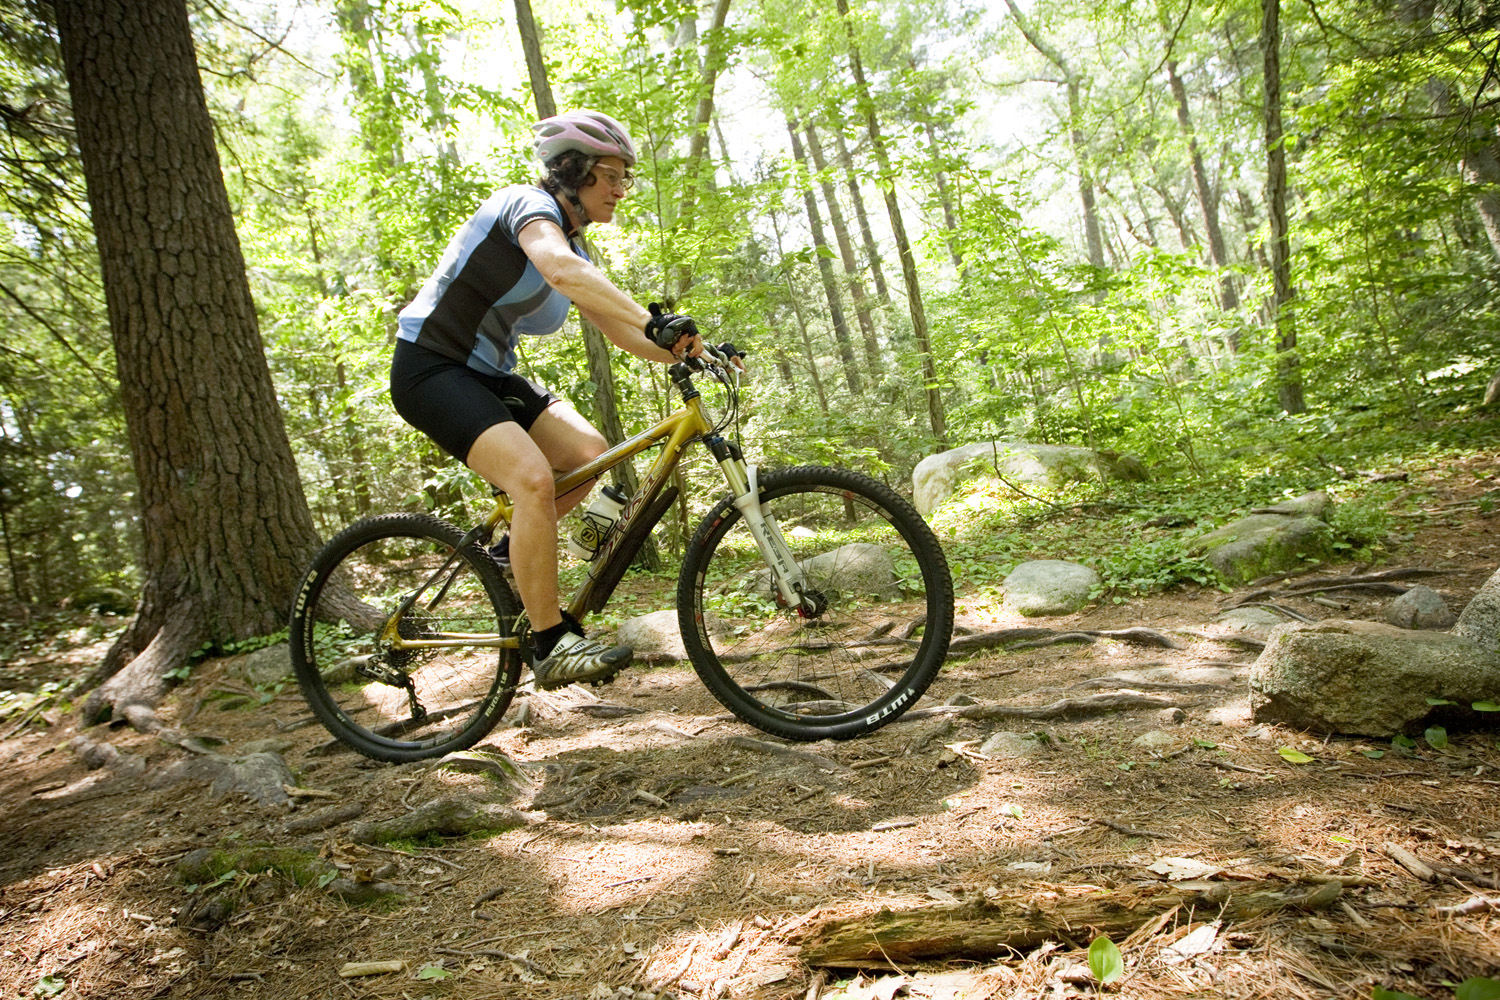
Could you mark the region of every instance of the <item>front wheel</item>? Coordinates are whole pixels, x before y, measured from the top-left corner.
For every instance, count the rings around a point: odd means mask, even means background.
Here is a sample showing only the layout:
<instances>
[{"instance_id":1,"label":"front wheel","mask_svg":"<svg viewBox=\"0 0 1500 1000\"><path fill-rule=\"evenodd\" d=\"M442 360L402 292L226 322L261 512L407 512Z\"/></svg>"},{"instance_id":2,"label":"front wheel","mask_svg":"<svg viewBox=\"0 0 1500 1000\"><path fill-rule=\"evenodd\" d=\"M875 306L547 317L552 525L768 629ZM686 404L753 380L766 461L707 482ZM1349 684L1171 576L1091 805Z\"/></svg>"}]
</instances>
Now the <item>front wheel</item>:
<instances>
[{"instance_id":1,"label":"front wheel","mask_svg":"<svg viewBox=\"0 0 1500 1000\"><path fill-rule=\"evenodd\" d=\"M739 718L764 731L792 740L846 739L866 734L898 718L926 691L946 657L953 625L953 585L945 557L932 529L906 501L883 484L853 471L816 467L800 467L762 473L759 485L764 512L775 521L808 581L801 608L785 607L740 511L725 497L701 522L687 550L677 592L679 621L686 649L697 673L715 697Z\"/></svg>"},{"instance_id":2,"label":"front wheel","mask_svg":"<svg viewBox=\"0 0 1500 1000\"><path fill-rule=\"evenodd\" d=\"M498 567L477 544L460 548L461 531L443 520L421 514L392 514L363 519L338 534L318 553L296 596L290 623L292 661L301 689L313 712L335 737L362 754L384 761L403 762L438 756L471 746L490 732L508 707L523 666L519 650L510 639L517 616L516 602Z\"/></svg>"}]
</instances>

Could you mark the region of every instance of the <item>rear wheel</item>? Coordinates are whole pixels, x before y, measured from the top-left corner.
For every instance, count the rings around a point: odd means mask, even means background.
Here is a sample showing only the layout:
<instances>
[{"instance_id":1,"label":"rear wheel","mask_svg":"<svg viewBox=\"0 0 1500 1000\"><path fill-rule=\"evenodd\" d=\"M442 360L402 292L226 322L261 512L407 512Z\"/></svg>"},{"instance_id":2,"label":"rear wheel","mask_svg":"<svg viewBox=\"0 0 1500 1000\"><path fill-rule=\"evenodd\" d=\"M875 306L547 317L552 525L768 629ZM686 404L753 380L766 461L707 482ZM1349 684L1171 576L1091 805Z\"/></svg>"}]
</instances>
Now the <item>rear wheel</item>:
<instances>
[{"instance_id":1,"label":"rear wheel","mask_svg":"<svg viewBox=\"0 0 1500 1000\"><path fill-rule=\"evenodd\" d=\"M518 648L498 648L496 642L514 634L518 606L498 567L478 545L458 548L462 533L451 524L425 514L394 514L361 520L334 537L315 558L295 601L290 624L292 661L303 693L313 711L334 736L364 755L397 763L437 756L469 747L487 735L504 714L523 668ZM400 648L397 638L435 644L416 648Z\"/></svg>"},{"instance_id":2,"label":"rear wheel","mask_svg":"<svg viewBox=\"0 0 1500 1000\"><path fill-rule=\"evenodd\" d=\"M697 673L717 699L744 721L774 735L799 740L859 737L896 719L926 691L946 657L953 624L953 588L946 559L930 527L904 499L872 478L847 470L801 467L764 473L759 477L762 508L773 517L809 583L801 608L787 607L771 582L771 575L738 509L726 497L704 518L689 546L678 585L679 620L686 648Z\"/></svg>"}]
</instances>

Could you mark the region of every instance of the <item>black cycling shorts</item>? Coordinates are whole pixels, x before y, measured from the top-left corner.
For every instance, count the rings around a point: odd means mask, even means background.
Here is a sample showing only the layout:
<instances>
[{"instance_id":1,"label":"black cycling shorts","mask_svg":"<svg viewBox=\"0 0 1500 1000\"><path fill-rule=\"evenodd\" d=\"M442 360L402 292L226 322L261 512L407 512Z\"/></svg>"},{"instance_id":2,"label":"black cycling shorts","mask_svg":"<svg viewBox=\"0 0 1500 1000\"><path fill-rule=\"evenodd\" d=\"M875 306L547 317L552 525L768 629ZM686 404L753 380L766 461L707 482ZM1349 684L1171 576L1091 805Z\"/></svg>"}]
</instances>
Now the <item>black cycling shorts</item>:
<instances>
[{"instance_id":1,"label":"black cycling shorts","mask_svg":"<svg viewBox=\"0 0 1500 1000\"><path fill-rule=\"evenodd\" d=\"M391 373L391 396L397 411L407 422L429 436L446 451L463 462L477 437L496 424L513 421L528 431L542 412L559 399L545 388L519 375L493 376L475 370L440 354L399 339L394 352Z\"/></svg>"}]
</instances>

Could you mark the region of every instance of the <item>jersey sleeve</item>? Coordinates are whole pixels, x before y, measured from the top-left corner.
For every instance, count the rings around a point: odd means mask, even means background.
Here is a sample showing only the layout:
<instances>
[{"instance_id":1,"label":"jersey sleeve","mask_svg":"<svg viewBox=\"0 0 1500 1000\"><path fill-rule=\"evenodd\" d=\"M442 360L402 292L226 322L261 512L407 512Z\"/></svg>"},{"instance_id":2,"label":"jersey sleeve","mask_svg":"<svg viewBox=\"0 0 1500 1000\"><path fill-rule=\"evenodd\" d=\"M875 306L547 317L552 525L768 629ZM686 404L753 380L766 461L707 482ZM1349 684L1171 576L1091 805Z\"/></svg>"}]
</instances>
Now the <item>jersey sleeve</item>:
<instances>
[{"instance_id":1,"label":"jersey sleeve","mask_svg":"<svg viewBox=\"0 0 1500 1000\"><path fill-rule=\"evenodd\" d=\"M514 196L505 199L498 212L496 226L512 244L519 245L519 234L526 225L539 219L550 221L562 228L566 229L559 206L554 198L542 189L534 187L518 187L510 190Z\"/></svg>"}]
</instances>

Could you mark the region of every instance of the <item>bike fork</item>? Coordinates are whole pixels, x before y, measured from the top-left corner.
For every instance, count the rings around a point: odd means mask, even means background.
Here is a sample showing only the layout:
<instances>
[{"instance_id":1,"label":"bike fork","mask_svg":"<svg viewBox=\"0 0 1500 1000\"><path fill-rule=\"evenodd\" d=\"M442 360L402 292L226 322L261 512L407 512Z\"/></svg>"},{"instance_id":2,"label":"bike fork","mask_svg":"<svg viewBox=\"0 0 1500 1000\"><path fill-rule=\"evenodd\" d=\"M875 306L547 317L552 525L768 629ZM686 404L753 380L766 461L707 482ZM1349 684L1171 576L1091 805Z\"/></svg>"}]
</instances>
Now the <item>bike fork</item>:
<instances>
[{"instance_id":1,"label":"bike fork","mask_svg":"<svg viewBox=\"0 0 1500 1000\"><path fill-rule=\"evenodd\" d=\"M747 464L736 448L726 442L723 454L715 453L730 489L733 503L740 512L764 560L771 571L773 586L786 605L811 614L814 606L802 568L796 561L774 517L765 510L759 500L758 471L756 466Z\"/></svg>"}]
</instances>

